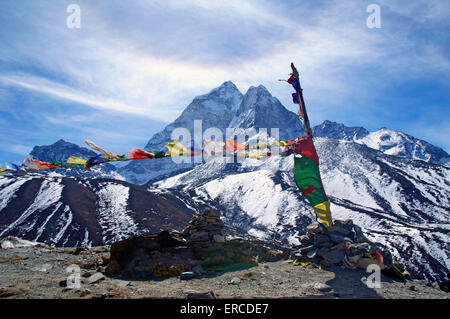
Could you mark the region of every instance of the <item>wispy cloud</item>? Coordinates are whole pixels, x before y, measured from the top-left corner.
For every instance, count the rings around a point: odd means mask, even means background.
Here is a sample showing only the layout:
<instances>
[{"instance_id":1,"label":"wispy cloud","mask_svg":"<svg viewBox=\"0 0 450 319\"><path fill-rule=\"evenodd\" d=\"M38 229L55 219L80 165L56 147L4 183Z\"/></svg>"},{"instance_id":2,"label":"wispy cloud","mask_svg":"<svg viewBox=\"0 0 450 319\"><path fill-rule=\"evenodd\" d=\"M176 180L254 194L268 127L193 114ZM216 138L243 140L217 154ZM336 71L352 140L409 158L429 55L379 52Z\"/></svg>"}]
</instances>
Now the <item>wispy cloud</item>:
<instances>
[{"instance_id":1,"label":"wispy cloud","mask_svg":"<svg viewBox=\"0 0 450 319\"><path fill-rule=\"evenodd\" d=\"M392 50L388 49L390 33L370 30L365 26L365 5L348 1L332 2L306 19L296 18L307 14L289 16L272 13L272 6L265 2L209 1L198 0L191 3L180 1L137 2L136 10L130 9L128 13L120 12L122 19L118 20L115 6L94 6L86 2L81 3L82 13L96 22L85 22L82 27L89 29L76 37L60 26L52 28L50 19L46 28L57 42L67 36L67 40L52 51L45 51L39 56L31 56L51 69L51 64L56 64L65 77L78 87L62 87L48 81L42 86L22 80L11 82L63 98L69 98L84 104L148 116L155 119L172 120L194 95L216 86L222 82L231 79L243 90L252 85L263 83L270 89L278 93L276 79L285 74L289 62L294 61L300 64L305 80L305 86L310 88L313 97L323 97L324 93L346 95L361 81L349 81L348 74L358 70L361 65L374 64L389 73L410 70L413 66L442 68L448 61L441 58L432 47L411 62L412 58L407 56L392 56ZM158 9L172 19L169 26L154 12ZM217 45L217 39L229 37L228 46ZM189 14L197 14L191 24L187 24ZM235 27L233 22L245 23L245 28ZM216 29L215 24L225 28L228 22L228 29ZM276 35L270 32L275 27L279 29ZM167 39L162 39L159 34L168 35ZM262 25L266 24L267 28L252 27ZM243 52L251 52L248 57Z\"/></svg>"},{"instance_id":2,"label":"wispy cloud","mask_svg":"<svg viewBox=\"0 0 450 319\"><path fill-rule=\"evenodd\" d=\"M290 88L275 80L288 76L290 62L295 62L299 67L312 118L318 121L326 119L345 119L353 124L384 126L389 116L368 120L380 107L378 96L383 95L386 89L427 75L445 82L450 70L448 55L443 48L446 42L432 26L449 29L445 13L449 5L444 2L416 1L403 4L382 0L378 1L382 9L382 29L368 29L366 25L368 1L314 1L297 3L290 1L208 1L204 0L184 1L167 0L153 1L135 0L131 6L128 2L112 0L107 3L79 0L82 11L82 29L72 30L65 27L66 7L70 2L9 2L3 5L0 17L5 22L0 31L0 96L13 87L58 100L105 112L111 111L164 122L173 121L187 104L197 95L205 93L227 80L232 80L244 93L250 85L263 84L289 108L294 109L290 99ZM72 129L84 130L96 122L83 120L85 115L69 110L66 121L57 124L58 116L45 116L44 120L50 124L73 125ZM393 104L406 98L391 91ZM431 29L429 34L417 33L421 28ZM391 105L390 112L399 108L395 105Z\"/></svg>"},{"instance_id":3,"label":"wispy cloud","mask_svg":"<svg viewBox=\"0 0 450 319\"><path fill-rule=\"evenodd\" d=\"M46 79L32 76L0 76L0 81L7 85L12 85L21 87L30 90L50 95L59 99L67 100L100 109L107 109L139 115L143 116L152 117L151 115L145 107L134 106L125 104L119 101L102 97L94 96L87 94L84 92L75 90L69 87L50 81ZM162 118L156 118L160 120Z\"/></svg>"}]
</instances>

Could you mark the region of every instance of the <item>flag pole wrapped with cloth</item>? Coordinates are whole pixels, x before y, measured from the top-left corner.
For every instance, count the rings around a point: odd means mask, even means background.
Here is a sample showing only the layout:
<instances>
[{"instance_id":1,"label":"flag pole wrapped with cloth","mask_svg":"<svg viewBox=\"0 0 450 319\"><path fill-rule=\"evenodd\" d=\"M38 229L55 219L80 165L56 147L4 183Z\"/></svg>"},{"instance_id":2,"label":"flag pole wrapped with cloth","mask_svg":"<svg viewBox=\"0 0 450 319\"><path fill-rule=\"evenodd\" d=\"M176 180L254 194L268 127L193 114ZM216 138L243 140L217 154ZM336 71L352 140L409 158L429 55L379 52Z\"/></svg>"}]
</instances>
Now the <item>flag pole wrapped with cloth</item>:
<instances>
[{"instance_id":1,"label":"flag pole wrapped with cloth","mask_svg":"<svg viewBox=\"0 0 450 319\"><path fill-rule=\"evenodd\" d=\"M320 175L319 164L319 160L312 138L312 134L306 110L299 78L299 74L293 63L291 63L292 72L290 78L286 81L293 86L296 92L292 94L294 103L299 105L298 117L302 120L306 135L299 138L295 141L294 156L294 179L297 186L310 203L314 209L318 222L328 227L332 226L332 220L330 208L330 202L325 192Z\"/></svg>"}]
</instances>

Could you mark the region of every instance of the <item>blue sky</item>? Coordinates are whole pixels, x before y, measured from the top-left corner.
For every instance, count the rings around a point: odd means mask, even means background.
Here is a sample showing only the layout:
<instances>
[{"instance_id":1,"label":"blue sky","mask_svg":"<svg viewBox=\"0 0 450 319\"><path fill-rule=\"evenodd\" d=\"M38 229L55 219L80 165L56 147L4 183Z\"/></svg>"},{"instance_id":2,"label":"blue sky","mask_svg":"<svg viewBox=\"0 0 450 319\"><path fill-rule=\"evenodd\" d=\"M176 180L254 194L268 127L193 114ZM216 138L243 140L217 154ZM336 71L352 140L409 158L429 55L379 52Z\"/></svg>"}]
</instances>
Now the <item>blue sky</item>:
<instances>
[{"instance_id":1,"label":"blue sky","mask_svg":"<svg viewBox=\"0 0 450 319\"><path fill-rule=\"evenodd\" d=\"M327 119L353 126L363 126L372 132L384 126L407 133L430 142L450 153L450 61L449 21L450 1L414 1L312 0L308 1L180 0L88 1L84 0L54 1L0 0L0 164L10 161L20 163L34 145L49 145L61 138L82 145L85 137L113 151L123 153L135 147L143 147L151 136L177 117L195 96L206 93L228 80L233 81L244 94L249 86L262 84L290 110L297 111L290 99L291 88L277 79L288 77L290 61L299 67L310 119L314 126ZM367 16L366 8L373 2L381 7L381 28L369 29L366 24ZM73 3L81 7L81 29L68 29L66 23L68 6Z\"/></svg>"}]
</instances>

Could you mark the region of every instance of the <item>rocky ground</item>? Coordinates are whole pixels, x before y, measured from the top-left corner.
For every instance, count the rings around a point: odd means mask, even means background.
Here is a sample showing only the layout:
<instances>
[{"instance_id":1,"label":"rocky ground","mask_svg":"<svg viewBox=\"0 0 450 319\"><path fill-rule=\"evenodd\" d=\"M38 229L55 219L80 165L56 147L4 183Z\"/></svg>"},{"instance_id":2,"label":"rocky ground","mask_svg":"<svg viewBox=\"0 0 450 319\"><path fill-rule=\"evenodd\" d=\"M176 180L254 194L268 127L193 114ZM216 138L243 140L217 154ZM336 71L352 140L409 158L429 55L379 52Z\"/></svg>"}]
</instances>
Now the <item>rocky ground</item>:
<instances>
[{"instance_id":1,"label":"rocky ground","mask_svg":"<svg viewBox=\"0 0 450 319\"><path fill-rule=\"evenodd\" d=\"M381 274L381 288L372 289L365 284L367 273L360 269L345 269L340 267L307 268L293 265L293 260L284 260L260 263L255 266L243 269L230 268L220 273L208 273L201 277L182 281L179 276L158 280L132 280L109 276L102 274L110 256L109 247L96 247L84 250L79 248L55 248L42 245L33 247L0 249L0 298L22 299L47 298L53 299L138 298L191 298L200 293L213 292L216 298L369 298L405 299L428 298L448 299L449 295L435 284L422 280L395 281ZM76 281L78 266L80 282L79 287L71 287Z\"/></svg>"}]
</instances>

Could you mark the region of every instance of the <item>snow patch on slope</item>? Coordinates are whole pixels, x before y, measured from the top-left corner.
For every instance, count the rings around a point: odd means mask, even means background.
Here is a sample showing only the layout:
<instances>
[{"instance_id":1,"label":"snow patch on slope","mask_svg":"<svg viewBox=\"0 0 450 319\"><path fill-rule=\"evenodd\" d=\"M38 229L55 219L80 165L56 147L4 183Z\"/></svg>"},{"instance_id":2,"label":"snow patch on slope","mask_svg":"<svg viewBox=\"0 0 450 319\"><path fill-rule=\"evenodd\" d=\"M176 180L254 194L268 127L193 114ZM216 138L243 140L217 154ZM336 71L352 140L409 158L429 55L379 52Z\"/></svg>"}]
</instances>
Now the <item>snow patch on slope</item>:
<instances>
[{"instance_id":1,"label":"snow patch on slope","mask_svg":"<svg viewBox=\"0 0 450 319\"><path fill-rule=\"evenodd\" d=\"M16 180L7 178L0 178L0 186L7 185L2 189L0 191L0 211L4 209L8 204L11 200L18 196L15 194L20 187L25 183L31 179L32 178L24 178Z\"/></svg>"},{"instance_id":2,"label":"snow patch on slope","mask_svg":"<svg viewBox=\"0 0 450 319\"><path fill-rule=\"evenodd\" d=\"M99 198L99 207L98 211L99 215L99 222L103 230L103 239L105 243L118 241L129 237L138 233L138 226L130 215L132 212L127 209L127 204L129 196L129 188L120 184L102 183L97 195Z\"/></svg>"},{"instance_id":3,"label":"snow patch on slope","mask_svg":"<svg viewBox=\"0 0 450 319\"><path fill-rule=\"evenodd\" d=\"M66 231L72 222L73 218L73 215L71 211L69 206L66 205L64 209L64 213L63 214L58 221L57 225L57 229L60 229L54 238L52 238L52 242L56 244L60 241Z\"/></svg>"},{"instance_id":4,"label":"snow patch on slope","mask_svg":"<svg viewBox=\"0 0 450 319\"><path fill-rule=\"evenodd\" d=\"M222 179L209 182L202 187L209 195L213 200L219 197L223 202L235 204L248 213L249 216L256 219L256 223L263 224L273 228L277 224L278 220L276 213L281 202L278 197L280 189L275 185L271 179L267 178L265 170L264 171L254 172L228 176ZM236 198L237 192L241 195ZM233 193L231 190L235 190Z\"/></svg>"},{"instance_id":5,"label":"snow patch on slope","mask_svg":"<svg viewBox=\"0 0 450 319\"><path fill-rule=\"evenodd\" d=\"M50 207L60 200L62 192L64 186L60 182L62 181L59 179L56 181L44 179L42 183L40 189L33 202L28 208L22 215L4 229L0 234L1 236L20 224L26 220L32 214L37 211L42 211Z\"/></svg>"},{"instance_id":6,"label":"snow patch on slope","mask_svg":"<svg viewBox=\"0 0 450 319\"><path fill-rule=\"evenodd\" d=\"M34 241L38 241L38 240L44 231L46 227L46 226L49 221L59 209L62 205L62 203L57 203L56 207L54 208L52 213L50 214L49 215L44 222L38 229L36 239L35 237Z\"/></svg>"}]
</instances>

